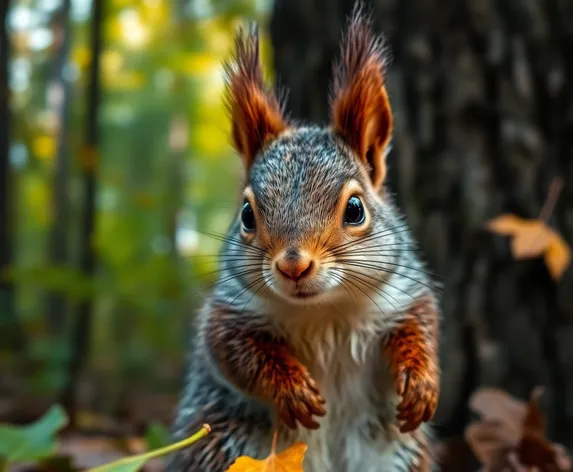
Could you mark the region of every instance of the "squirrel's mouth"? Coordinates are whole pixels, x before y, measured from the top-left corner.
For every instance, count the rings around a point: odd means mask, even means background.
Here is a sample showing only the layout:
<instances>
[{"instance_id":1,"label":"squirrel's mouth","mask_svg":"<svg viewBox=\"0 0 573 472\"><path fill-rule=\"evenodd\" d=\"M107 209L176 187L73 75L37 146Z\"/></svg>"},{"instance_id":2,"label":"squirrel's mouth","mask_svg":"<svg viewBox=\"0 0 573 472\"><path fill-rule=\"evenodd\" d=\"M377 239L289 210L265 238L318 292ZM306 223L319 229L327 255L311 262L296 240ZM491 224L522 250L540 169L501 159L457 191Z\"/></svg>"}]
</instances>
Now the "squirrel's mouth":
<instances>
[{"instance_id":1,"label":"squirrel's mouth","mask_svg":"<svg viewBox=\"0 0 573 472\"><path fill-rule=\"evenodd\" d=\"M319 294L317 292L301 291L297 291L293 294L295 298L306 299L314 297Z\"/></svg>"}]
</instances>

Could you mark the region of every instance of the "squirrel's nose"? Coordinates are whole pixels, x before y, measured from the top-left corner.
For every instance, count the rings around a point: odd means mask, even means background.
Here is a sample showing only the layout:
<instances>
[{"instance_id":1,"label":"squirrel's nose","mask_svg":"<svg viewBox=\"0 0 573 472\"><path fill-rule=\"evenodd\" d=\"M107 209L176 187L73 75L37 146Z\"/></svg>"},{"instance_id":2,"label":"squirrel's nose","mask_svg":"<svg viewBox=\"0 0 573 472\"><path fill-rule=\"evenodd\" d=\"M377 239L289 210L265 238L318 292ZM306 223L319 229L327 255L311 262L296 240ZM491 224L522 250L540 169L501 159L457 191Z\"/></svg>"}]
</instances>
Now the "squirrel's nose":
<instances>
[{"instance_id":1,"label":"squirrel's nose","mask_svg":"<svg viewBox=\"0 0 573 472\"><path fill-rule=\"evenodd\" d=\"M310 257L306 257L297 251L293 254L294 251L290 250L282 257L277 262L277 268L283 277L292 280L297 281L309 275L312 271L314 263Z\"/></svg>"}]
</instances>

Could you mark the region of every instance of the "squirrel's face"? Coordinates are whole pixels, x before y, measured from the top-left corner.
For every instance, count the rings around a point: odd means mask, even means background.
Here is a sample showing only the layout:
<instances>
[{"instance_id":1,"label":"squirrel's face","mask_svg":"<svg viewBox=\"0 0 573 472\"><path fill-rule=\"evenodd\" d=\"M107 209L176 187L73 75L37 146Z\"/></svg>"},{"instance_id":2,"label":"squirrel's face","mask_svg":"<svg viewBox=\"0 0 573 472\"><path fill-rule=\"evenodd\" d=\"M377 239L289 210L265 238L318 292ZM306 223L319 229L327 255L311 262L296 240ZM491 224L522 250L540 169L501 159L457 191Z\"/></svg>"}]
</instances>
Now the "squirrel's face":
<instances>
[{"instance_id":1,"label":"squirrel's face","mask_svg":"<svg viewBox=\"0 0 573 472\"><path fill-rule=\"evenodd\" d=\"M332 124L327 128L299 127L289 123L275 94L264 86L259 58L258 35L255 27L245 38L241 30L237 36L235 60L226 64L229 108L232 120L232 134L234 146L243 159L247 177L243 206L240 210L237 223L242 241L231 241L233 256L226 259L231 263L244 264L242 273L247 287L264 294L263 285L291 301L307 301L348 290L353 283L360 291L365 284L375 285L370 279L361 280L361 276L373 277L372 273L384 273L384 265L378 261L381 249L372 247L395 221L379 195L386 173L385 159L392 130L392 115L384 83L384 57L382 45L367 21L352 21L343 43L342 58L335 70L331 106ZM242 259L235 253L244 252Z\"/></svg>"},{"instance_id":2,"label":"squirrel's face","mask_svg":"<svg viewBox=\"0 0 573 472\"><path fill-rule=\"evenodd\" d=\"M272 291L294 302L321 301L331 296L344 295L347 289L344 285L344 273L348 274L348 263L353 252L355 261L364 261L359 255L375 242L364 238L387 227L388 222L383 219L384 205L363 166L343 140L331 131L318 128L299 128L282 135L267 146L257 157L250 170L248 183L243 193L244 201L238 216L242 241L260 251L265 282ZM368 259L373 259L374 250Z\"/></svg>"}]
</instances>

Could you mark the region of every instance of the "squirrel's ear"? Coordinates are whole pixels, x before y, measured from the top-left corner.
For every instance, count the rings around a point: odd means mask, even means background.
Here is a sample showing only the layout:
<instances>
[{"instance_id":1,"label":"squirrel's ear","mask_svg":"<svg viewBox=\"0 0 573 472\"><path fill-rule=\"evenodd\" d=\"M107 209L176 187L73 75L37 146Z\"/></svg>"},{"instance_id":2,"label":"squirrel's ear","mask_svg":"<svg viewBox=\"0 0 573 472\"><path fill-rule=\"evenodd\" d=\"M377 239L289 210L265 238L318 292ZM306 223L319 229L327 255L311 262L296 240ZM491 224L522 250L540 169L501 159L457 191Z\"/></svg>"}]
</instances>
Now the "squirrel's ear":
<instances>
[{"instance_id":1,"label":"squirrel's ear","mask_svg":"<svg viewBox=\"0 0 573 472\"><path fill-rule=\"evenodd\" d=\"M385 64L384 49L381 39L374 32L371 19L363 14L361 3L357 2L343 39L341 56L335 68L332 92L331 117L334 130L343 137L369 170L373 186L378 190L386 177L386 167L385 158L392 131L393 122L391 109L385 86L384 68Z\"/></svg>"},{"instance_id":2,"label":"squirrel's ear","mask_svg":"<svg viewBox=\"0 0 573 472\"><path fill-rule=\"evenodd\" d=\"M265 87L259 56L259 38L257 25L252 23L246 36L242 29L238 30L236 37L236 50L234 58L224 64L226 75L227 92L226 96L228 109L232 120L232 137L234 146L243 158L248 169L256 156L265 143L275 138L283 131L287 129L287 124L283 114L281 105L278 99L271 89Z\"/></svg>"}]
</instances>

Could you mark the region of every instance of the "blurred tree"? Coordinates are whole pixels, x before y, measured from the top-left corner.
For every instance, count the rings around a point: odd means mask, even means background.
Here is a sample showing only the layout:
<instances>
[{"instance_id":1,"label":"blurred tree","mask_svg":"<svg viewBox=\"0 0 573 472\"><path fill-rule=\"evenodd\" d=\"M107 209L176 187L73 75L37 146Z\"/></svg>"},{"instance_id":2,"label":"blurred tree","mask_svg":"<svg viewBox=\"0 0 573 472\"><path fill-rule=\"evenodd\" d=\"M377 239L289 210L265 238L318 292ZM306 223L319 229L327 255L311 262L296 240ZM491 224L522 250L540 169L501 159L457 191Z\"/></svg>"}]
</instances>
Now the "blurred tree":
<instances>
[{"instance_id":1,"label":"blurred tree","mask_svg":"<svg viewBox=\"0 0 573 472\"><path fill-rule=\"evenodd\" d=\"M437 424L444 434L461 432L468 418L468 394L480 384L498 385L525 399L534 385L543 384L547 389L543 400L549 413L551 438L573 445L573 397L572 298L573 270L571 266L561 281L553 282L541 260L514 261L507 239L484 232L484 221L506 211L528 218L538 218L553 178L560 177L566 184L549 222L571 244L573 240L573 42L573 3L555 0L498 2L463 0L370 0L377 28L385 34L392 59L386 80L394 110L396 128L389 163L389 182L432 268L448 278L443 299L442 392ZM325 123L328 118L328 87L334 58L338 52L341 31L354 0L276 0L270 26L277 77L289 90L288 107L295 117Z\"/></svg>"},{"instance_id":2,"label":"blurred tree","mask_svg":"<svg viewBox=\"0 0 573 472\"><path fill-rule=\"evenodd\" d=\"M9 1L3 1L0 6L0 347L5 347L19 348L23 347L23 336L14 309L14 288L12 283L8 278L7 270L11 267L13 261L12 224L12 207L10 197L12 187L10 177L10 118L9 53L8 18Z\"/></svg>"},{"instance_id":3,"label":"blurred tree","mask_svg":"<svg viewBox=\"0 0 573 472\"><path fill-rule=\"evenodd\" d=\"M71 32L69 15L71 6L71 0L63 0L61 7L52 20L55 39L55 47L57 51L52 79L48 86L50 104L55 110L57 117L57 150L52 189L53 198L52 203L52 227L50 237L50 249L49 262L56 267L63 266L68 262L68 250L69 246L68 237L70 214L68 191L70 168L70 145L69 128L70 96L72 87L69 68L70 36ZM67 304L63 294L56 292L51 292L46 303L47 317L53 335L61 337L64 332L67 309Z\"/></svg>"},{"instance_id":4,"label":"blurred tree","mask_svg":"<svg viewBox=\"0 0 573 472\"><path fill-rule=\"evenodd\" d=\"M92 11L90 32L91 54L87 92L85 143L80 152L80 156L84 185L84 194L81 230L81 253L80 268L84 275L91 278L95 276L95 252L96 186L100 160L98 115L101 95L100 62L102 48L103 10L107 0L92 1ZM62 399L63 404L67 407L73 421L75 420L77 387L89 352L92 332L93 298L84 298L79 304L71 341L72 346L66 387Z\"/></svg>"}]
</instances>

